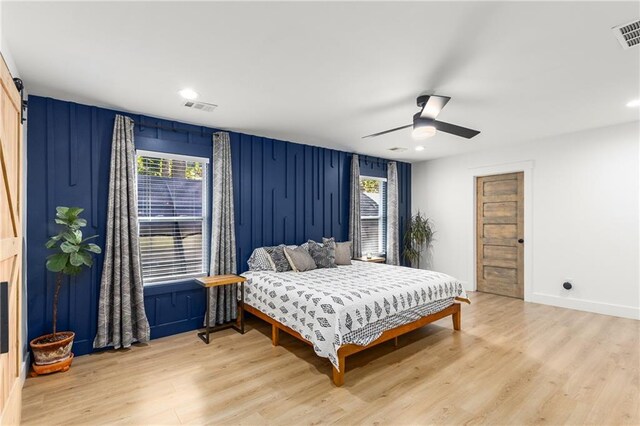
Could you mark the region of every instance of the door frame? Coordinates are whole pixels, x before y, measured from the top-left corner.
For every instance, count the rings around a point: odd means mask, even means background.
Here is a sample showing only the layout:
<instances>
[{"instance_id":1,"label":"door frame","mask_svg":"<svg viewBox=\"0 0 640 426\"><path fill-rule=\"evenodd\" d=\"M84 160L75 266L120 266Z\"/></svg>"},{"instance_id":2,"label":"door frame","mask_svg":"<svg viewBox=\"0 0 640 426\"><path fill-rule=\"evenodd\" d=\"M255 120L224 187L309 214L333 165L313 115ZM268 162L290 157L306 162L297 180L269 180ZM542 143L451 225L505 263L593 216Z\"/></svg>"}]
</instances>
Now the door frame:
<instances>
[{"instance_id":1,"label":"door frame","mask_svg":"<svg viewBox=\"0 0 640 426\"><path fill-rule=\"evenodd\" d=\"M472 284L472 291L477 291L477 236L476 232L477 228L477 213L476 178L486 176L512 173L523 172L524 176L524 238L525 242L524 251L524 301L531 301L533 293L533 186L533 176L534 160L500 164L470 168L468 180L471 196L473 201L471 207L468 224L469 235L472 235L472 249L468 261L468 266L469 276L473 277Z\"/></svg>"}]
</instances>

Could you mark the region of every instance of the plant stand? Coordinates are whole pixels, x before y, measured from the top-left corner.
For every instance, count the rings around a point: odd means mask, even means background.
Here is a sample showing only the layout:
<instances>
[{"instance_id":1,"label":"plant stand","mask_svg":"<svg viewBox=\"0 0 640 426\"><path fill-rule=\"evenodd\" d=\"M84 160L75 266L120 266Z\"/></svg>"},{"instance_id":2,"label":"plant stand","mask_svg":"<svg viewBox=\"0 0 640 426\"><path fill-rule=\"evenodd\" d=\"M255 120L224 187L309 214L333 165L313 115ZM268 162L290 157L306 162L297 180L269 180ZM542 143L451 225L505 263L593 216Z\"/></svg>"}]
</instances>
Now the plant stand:
<instances>
[{"instance_id":1,"label":"plant stand","mask_svg":"<svg viewBox=\"0 0 640 426\"><path fill-rule=\"evenodd\" d=\"M65 360L55 363L51 364L43 365L32 364L32 370L30 373L30 377L35 377L39 375L43 375L61 371L64 372L69 371L74 355L72 352L69 357Z\"/></svg>"}]
</instances>

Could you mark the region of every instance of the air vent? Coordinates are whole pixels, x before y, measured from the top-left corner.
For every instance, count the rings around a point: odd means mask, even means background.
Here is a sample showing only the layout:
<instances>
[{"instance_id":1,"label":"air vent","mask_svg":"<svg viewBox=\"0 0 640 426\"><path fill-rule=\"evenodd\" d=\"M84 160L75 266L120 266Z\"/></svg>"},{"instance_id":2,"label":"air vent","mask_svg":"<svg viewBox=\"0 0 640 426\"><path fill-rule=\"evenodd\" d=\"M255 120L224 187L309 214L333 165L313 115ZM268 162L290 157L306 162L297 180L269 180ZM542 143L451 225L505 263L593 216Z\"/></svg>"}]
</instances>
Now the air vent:
<instances>
[{"instance_id":1,"label":"air vent","mask_svg":"<svg viewBox=\"0 0 640 426\"><path fill-rule=\"evenodd\" d=\"M640 20L635 20L635 21L612 28L616 37L624 49L628 49L632 47L640 45Z\"/></svg>"},{"instance_id":2,"label":"air vent","mask_svg":"<svg viewBox=\"0 0 640 426\"><path fill-rule=\"evenodd\" d=\"M184 100L182 104L184 106L188 108L189 108L206 112L212 112L217 106L217 105L210 103L196 101L190 100Z\"/></svg>"},{"instance_id":3,"label":"air vent","mask_svg":"<svg viewBox=\"0 0 640 426\"><path fill-rule=\"evenodd\" d=\"M407 148L399 147L392 147L394 148L389 148L389 151L396 152L403 152L407 150Z\"/></svg>"}]
</instances>

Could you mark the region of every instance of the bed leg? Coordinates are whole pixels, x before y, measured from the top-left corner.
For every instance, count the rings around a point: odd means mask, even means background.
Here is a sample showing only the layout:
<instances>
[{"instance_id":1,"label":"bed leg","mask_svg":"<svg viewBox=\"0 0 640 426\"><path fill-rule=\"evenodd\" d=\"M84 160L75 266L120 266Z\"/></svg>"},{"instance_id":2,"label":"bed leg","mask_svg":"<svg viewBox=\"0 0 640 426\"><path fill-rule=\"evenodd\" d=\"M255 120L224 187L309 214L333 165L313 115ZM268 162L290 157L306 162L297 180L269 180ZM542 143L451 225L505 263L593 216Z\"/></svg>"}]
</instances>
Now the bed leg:
<instances>
[{"instance_id":1,"label":"bed leg","mask_svg":"<svg viewBox=\"0 0 640 426\"><path fill-rule=\"evenodd\" d=\"M333 374L333 381L335 385L335 386L339 387L343 385L344 384L345 366L345 357L338 354L338 358L340 370L339 372L332 364Z\"/></svg>"},{"instance_id":2,"label":"bed leg","mask_svg":"<svg viewBox=\"0 0 640 426\"><path fill-rule=\"evenodd\" d=\"M397 347L398 347L398 339L397 335L394 339L394 346Z\"/></svg>"},{"instance_id":3,"label":"bed leg","mask_svg":"<svg viewBox=\"0 0 640 426\"><path fill-rule=\"evenodd\" d=\"M279 328L274 324L272 324L272 345L274 346L278 346L279 344Z\"/></svg>"},{"instance_id":4,"label":"bed leg","mask_svg":"<svg viewBox=\"0 0 640 426\"><path fill-rule=\"evenodd\" d=\"M461 311L460 304L455 304L456 308L455 312L452 315L453 326L454 330L461 330Z\"/></svg>"}]
</instances>

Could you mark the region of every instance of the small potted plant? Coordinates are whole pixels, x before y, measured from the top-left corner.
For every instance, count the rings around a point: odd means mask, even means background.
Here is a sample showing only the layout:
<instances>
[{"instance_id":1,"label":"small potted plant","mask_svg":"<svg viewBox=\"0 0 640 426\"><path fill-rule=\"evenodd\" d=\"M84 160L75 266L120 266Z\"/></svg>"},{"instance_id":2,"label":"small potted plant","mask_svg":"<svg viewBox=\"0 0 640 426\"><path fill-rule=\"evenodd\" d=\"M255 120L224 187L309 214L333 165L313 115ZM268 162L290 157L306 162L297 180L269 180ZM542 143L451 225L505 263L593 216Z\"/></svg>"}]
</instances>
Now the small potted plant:
<instances>
[{"instance_id":1,"label":"small potted plant","mask_svg":"<svg viewBox=\"0 0 640 426\"><path fill-rule=\"evenodd\" d=\"M61 225L60 232L48 240L45 246L49 249L55 250L55 253L47 257L46 268L56 274L53 303L52 333L37 337L29 342L34 356L33 375L42 374L57 371L67 371L70 367L72 356L71 350L75 333L70 331L58 332L57 327L57 309L60 290L65 276L75 276L82 272L84 267L90 268L93 263L93 254L101 253L100 247L87 241L97 237L96 235L83 239L82 228L86 226L87 221L79 216L84 209L76 207L57 207L55 223Z\"/></svg>"},{"instance_id":2,"label":"small potted plant","mask_svg":"<svg viewBox=\"0 0 640 426\"><path fill-rule=\"evenodd\" d=\"M435 232L433 229L433 225L430 219L425 217L418 211L415 215L411 217L407 225L404 237L404 247L403 254L405 258L410 264L411 266L415 265L419 270L420 266L420 258L423 251L428 248L433 240L433 236Z\"/></svg>"}]
</instances>

